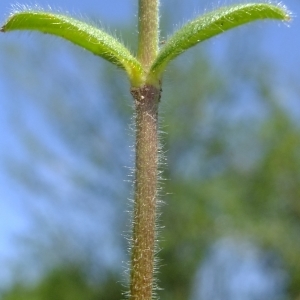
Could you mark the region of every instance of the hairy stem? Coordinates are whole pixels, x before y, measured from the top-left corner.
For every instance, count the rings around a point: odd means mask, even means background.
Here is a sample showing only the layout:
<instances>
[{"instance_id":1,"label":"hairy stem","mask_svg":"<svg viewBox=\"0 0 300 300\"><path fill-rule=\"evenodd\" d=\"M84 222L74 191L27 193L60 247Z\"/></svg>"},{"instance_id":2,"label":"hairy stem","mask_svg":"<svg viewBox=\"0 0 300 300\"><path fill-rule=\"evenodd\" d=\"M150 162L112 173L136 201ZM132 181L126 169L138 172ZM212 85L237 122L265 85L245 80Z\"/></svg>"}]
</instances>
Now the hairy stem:
<instances>
[{"instance_id":1,"label":"hairy stem","mask_svg":"<svg viewBox=\"0 0 300 300\"><path fill-rule=\"evenodd\" d=\"M141 63L146 72L156 57L158 52L159 34L159 0L139 0L139 20L138 27L139 31L138 50L138 58Z\"/></svg>"},{"instance_id":2,"label":"hairy stem","mask_svg":"<svg viewBox=\"0 0 300 300\"><path fill-rule=\"evenodd\" d=\"M136 115L136 144L135 148L136 152L135 173L135 197L134 202L133 225L132 248L130 283L130 300L151 300L153 296L153 291L155 288L155 281L153 276L155 264L156 221L157 191L158 163L158 129L157 131L158 121L157 117L158 111L158 104L160 96L160 90L155 87L146 85L140 88L135 88L131 90L133 96L135 101Z\"/></svg>"}]
</instances>

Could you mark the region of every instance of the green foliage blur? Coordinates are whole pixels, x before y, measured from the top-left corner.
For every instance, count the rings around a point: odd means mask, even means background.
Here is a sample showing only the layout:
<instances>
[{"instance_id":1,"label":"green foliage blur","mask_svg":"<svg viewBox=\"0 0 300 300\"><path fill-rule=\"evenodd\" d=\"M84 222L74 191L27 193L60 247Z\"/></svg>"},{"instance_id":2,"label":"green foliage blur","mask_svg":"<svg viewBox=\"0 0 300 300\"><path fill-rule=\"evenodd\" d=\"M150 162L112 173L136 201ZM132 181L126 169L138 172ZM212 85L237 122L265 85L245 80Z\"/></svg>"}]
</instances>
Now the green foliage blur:
<instances>
[{"instance_id":1,"label":"green foliage blur","mask_svg":"<svg viewBox=\"0 0 300 300\"><path fill-rule=\"evenodd\" d=\"M300 241L299 237L300 215L300 128L291 108L287 105L289 92L279 93L277 74L271 63L260 57L259 51L249 53L249 40L242 48L232 46L237 52L232 54L227 67L215 66L207 48L197 48L171 65L165 77L161 107L161 138L163 162L162 167L162 201L160 223L162 227L159 257L162 266L159 272L160 298L166 300L176 300L189 299L195 274L212 243L223 236L254 241L261 249L274 251L282 262L289 277L286 299L295 299L300 296ZM78 265L86 260L91 265L99 263L99 256L93 256L91 252L106 243L105 239L93 245L86 237L103 225L94 212L103 209L104 196L111 200L115 209L114 238L120 241L118 245L126 258L127 244L123 236L128 216L124 211L128 209L131 185L120 186L128 171L120 170L124 165L129 166L128 140L132 143L129 127L132 110L127 84L114 68L106 64L97 63L87 55L71 48L73 61L79 60L77 67L83 72L82 78L73 79L74 71L62 71L61 75L57 77L58 68L44 78L41 74L48 69L52 58L50 53L58 44L51 47L38 44L35 48L44 47L43 57L39 62L38 53L12 52L20 65L25 60L32 73L30 82L22 80L22 70L14 83L20 89L39 100L33 103L46 115L57 134L81 160L78 168L73 166L68 171L69 183L74 190L71 194L60 193L61 186L52 186L38 178L34 182L46 187L37 192L48 200L44 199L54 212L64 215L57 223L46 213L42 224L36 210L32 217L37 220L43 236L47 235L49 240L46 245L31 238L27 240L28 247L39 253L39 262L51 265L34 284L17 283L3 293L2 300L32 300L39 299L64 300L95 299L116 300L122 298L122 269L112 270L106 268L92 280L88 268L84 271ZM37 157L36 165L43 163L54 155L35 134L21 131L21 137L29 154ZM83 212L93 230L83 234L75 227L72 232L72 219L62 212L60 204L64 197L71 198L63 205L65 209ZM26 172L26 164L15 163L8 168L24 187L32 187L32 194L36 192L34 186L30 184L35 172ZM103 181L97 183L98 177L83 177L91 171L82 168L88 164L105 173ZM72 256L69 264L55 264L54 251L63 260L86 242L86 247L80 248L79 254ZM93 92L102 95L101 104L89 100L89 83ZM108 117L101 115L102 104L109 107L111 113ZM43 81L47 77L55 91L45 88ZM68 244L63 248L56 240L57 235ZM39 88L44 89L43 100L39 97L41 93L32 91ZM66 223L71 224L65 232L61 227ZM67 243L71 235L71 241L78 239L78 244ZM112 131L113 136L107 137L107 128ZM83 207L84 196L89 199ZM64 160L55 154L56 161ZM73 197L80 191L82 197Z\"/></svg>"},{"instance_id":2,"label":"green foliage blur","mask_svg":"<svg viewBox=\"0 0 300 300\"><path fill-rule=\"evenodd\" d=\"M108 276L104 281L97 284L88 282L86 276L82 270L75 266L63 266L65 267L55 269L49 272L37 285L31 286L27 286L21 283L15 284L13 288L2 295L2 299L9 300L25 300L29 299L34 300L46 299L65 300L78 300L85 299L89 300L112 299L120 299L120 287L113 277Z\"/></svg>"}]
</instances>

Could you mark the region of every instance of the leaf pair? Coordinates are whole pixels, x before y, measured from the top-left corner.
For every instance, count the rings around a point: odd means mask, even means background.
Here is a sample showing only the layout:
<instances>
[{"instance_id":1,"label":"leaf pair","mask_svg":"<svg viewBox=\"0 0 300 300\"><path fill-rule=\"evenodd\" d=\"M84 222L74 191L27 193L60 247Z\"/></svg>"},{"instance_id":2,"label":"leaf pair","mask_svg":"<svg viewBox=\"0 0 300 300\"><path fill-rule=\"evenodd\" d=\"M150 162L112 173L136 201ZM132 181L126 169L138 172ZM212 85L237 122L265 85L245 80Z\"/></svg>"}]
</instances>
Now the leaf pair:
<instances>
[{"instance_id":1,"label":"leaf pair","mask_svg":"<svg viewBox=\"0 0 300 300\"><path fill-rule=\"evenodd\" d=\"M266 3L251 3L247 4L241 4L224 7L201 16L190 22L185 25L172 36L167 41L156 57L148 73L144 69L136 57L121 43L115 38L100 29L86 23L64 15L51 13L38 10L28 10L13 12L1 29L2 32L17 30L33 30L55 35L64 38L101 57L107 60L126 71L133 87L138 87L146 83L158 84L165 69L169 62L183 52L201 42L230 29L249 22L261 19L276 19L284 21L289 21L291 17L287 9L283 6Z\"/></svg>"}]
</instances>

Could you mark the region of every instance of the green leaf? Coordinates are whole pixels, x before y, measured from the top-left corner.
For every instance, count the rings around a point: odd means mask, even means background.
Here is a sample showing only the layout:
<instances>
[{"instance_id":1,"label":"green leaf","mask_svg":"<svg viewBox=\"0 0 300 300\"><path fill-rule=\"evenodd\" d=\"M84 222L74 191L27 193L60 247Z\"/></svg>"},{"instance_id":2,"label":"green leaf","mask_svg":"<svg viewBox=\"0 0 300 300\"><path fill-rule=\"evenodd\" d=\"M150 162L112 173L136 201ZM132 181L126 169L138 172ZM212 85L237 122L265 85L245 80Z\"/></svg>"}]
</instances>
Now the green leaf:
<instances>
[{"instance_id":1,"label":"green leaf","mask_svg":"<svg viewBox=\"0 0 300 300\"><path fill-rule=\"evenodd\" d=\"M275 5L267 3L250 3L248 4L241 4L224 7L204 15L186 24L169 39L159 53L151 68L149 76L149 81L154 80L161 77L162 72L165 70L167 64L181 53L201 42L237 26L253 21L261 19L276 19L284 21L289 21L292 17L285 7L279 5Z\"/></svg>"},{"instance_id":2,"label":"green leaf","mask_svg":"<svg viewBox=\"0 0 300 300\"><path fill-rule=\"evenodd\" d=\"M43 33L52 34L63 38L107 60L126 71L133 86L138 86L142 80L143 74L143 68L137 59L132 55L128 49L115 38L103 31L86 23L72 18L68 16L41 11L28 10L24 11L19 11L12 14L1 28L0 31L5 32L15 30L30 30L39 31Z\"/></svg>"}]
</instances>

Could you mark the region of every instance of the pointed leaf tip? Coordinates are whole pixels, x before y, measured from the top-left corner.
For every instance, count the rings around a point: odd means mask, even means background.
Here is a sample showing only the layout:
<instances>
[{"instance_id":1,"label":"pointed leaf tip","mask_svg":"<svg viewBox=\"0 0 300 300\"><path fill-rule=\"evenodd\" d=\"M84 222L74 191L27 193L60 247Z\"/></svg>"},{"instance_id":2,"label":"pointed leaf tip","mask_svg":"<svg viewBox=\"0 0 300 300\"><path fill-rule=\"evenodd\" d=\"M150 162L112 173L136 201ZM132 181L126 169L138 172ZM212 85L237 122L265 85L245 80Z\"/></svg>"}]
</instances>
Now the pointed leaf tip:
<instances>
[{"instance_id":1,"label":"pointed leaf tip","mask_svg":"<svg viewBox=\"0 0 300 300\"><path fill-rule=\"evenodd\" d=\"M151 68L150 76L154 78L160 78L168 63L183 52L201 42L228 30L246 23L262 19L275 19L283 21L291 21L291 13L282 5L278 4L278 5L267 3L249 3L247 4L239 4L221 8L206 14L186 24L173 35L165 44L159 53Z\"/></svg>"}]
</instances>

